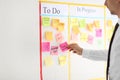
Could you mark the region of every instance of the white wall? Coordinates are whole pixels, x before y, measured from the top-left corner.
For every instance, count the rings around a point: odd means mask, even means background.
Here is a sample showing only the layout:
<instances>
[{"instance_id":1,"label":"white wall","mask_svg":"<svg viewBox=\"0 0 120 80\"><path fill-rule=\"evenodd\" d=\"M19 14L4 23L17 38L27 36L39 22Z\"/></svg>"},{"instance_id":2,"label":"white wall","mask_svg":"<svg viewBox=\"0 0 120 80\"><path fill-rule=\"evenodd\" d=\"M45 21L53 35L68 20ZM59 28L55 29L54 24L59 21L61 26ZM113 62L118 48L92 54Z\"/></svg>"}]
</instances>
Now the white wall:
<instances>
[{"instance_id":1,"label":"white wall","mask_svg":"<svg viewBox=\"0 0 120 80\"><path fill-rule=\"evenodd\" d=\"M38 1L36 0L0 0L0 80L39 80L39 59L39 21L38 23L39 19L38 14L39 14L38 5Z\"/></svg>"}]
</instances>

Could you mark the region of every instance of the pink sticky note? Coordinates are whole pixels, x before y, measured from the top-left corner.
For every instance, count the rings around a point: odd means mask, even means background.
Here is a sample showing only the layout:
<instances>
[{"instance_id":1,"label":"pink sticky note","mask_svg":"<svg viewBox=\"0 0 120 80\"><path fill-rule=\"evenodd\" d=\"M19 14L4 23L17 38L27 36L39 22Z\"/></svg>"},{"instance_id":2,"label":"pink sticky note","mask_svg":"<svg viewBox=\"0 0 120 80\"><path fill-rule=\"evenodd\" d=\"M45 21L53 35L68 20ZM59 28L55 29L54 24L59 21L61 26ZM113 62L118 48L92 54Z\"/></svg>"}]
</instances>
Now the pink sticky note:
<instances>
[{"instance_id":1,"label":"pink sticky note","mask_svg":"<svg viewBox=\"0 0 120 80\"><path fill-rule=\"evenodd\" d=\"M58 55L58 46L51 46L51 50L50 54L53 55Z\"/></svg>"},{"instance_id":2,"label":"pink sticky note","mask_svg":"<svg viewBox=\"0 0 120 80\"><path fill-rule=\"evenodd\" d=\"M88 43L90 44L94 43L93 42L94 37L90 35L88 35Z\"/></svg>"},{"instance_id":3,"label":"pink sticky note","mask_svg":"<svg viewBox=\"0 0 120 80\"><path fill-rule=\"evenodd\" d=\"M60 43L61 42L63 41L63 37L62 33L57 33L56 36L56 41Z\"/></svg>"},{"instance_id":4,"label":"pink sticky note","mask_svg":"<svg viewBox=\"0 0 120 80\"><path fill-rule=\"evenodd\" d=\"M96 37L101 37L102 35L102 29L96 29Z\"/></svg>"},{"instance_id":5,"label":"pink sticky note","mask_svg":"<svg viewBox=\"0 0 120 80\"><path fill-rule=\"evenodd\" d=\"M60 44L60 48L62 51L63 52L69 49L66 47L68 46L67 42L65 42Z\"/></svg>"},{"instance_id":6,"label":"pink sticky note","mask_svg":"<svg viewBox=\"0 0 120 80\"><path fill-rule=\"evenodd\" d=\"M77 34L71 33L71 40L76 41L78 41L78 35Z\"/></svg>"},{"instance_id":7,"label":"pink sticky note","mask_svg":"<svg viewBox=\"0 0 120 80\"><path fill-rule=\"evenodd\" d=\"M42 42L42 52L49 52L50 50L50 42Z\"/></svg>"}]
</instances>

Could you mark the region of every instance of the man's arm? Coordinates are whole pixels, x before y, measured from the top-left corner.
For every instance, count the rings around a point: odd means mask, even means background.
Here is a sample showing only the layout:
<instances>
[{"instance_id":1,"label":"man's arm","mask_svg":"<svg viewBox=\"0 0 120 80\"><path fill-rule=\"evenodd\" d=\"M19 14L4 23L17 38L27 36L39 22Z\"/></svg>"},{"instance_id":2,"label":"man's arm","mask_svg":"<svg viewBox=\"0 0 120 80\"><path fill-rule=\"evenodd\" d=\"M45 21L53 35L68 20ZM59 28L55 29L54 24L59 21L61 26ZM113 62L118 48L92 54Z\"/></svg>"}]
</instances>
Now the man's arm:
<instances>
[{"instance_id":1,"label":"man's arm","mask_svg":"<svg viewBox=\"0 0 120 80\"><path fill-rule=\"evenodd\" d=\"M74 51L72 52L79 55L81 55L86 58L94 60L102 60L106 61L107 59L107 50L88 50L81 48L78 44L74 43L73 44L69 44L68 47L70 51Z\"/></svg>"}]
</instances>

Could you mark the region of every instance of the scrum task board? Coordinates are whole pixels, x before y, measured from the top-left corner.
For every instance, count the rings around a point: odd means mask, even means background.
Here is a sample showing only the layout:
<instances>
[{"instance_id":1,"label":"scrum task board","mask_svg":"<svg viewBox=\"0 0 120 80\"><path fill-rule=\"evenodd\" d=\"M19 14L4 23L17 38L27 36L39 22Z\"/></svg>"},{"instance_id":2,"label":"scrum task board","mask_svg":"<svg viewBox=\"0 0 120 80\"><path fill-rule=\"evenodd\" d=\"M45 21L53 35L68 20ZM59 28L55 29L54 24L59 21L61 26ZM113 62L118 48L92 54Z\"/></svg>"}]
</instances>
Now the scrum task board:
<instances>
[{"instance_id":1,"label":"scrum task board","mask_svg":"<svg viewBox=\"0 0 120 80\"><path fill-rule=\"evenodd\" d=\"M108 44L107 38L109 41L110 36L106 37L107 35L106 33L108 29L107 30L106 25L112 26L114 21L113 20L113 23L111 18L106 18L106 14L108 11L106 13L106 10L105 6L94 5L88 4L81 4L69 3L49 1L40 1L39 9L40 13L40 61L40 70L41 80L105 80L105 76L106 64L104 61L95 61L87 59L69 52L68 53L67 47L68 43L73 43L73 42L77 43L82 47L86 49L97 49L95 50L105 49ZM112 30L110 30L109 33L112 33Z\"/></svg>"}]
</instances>

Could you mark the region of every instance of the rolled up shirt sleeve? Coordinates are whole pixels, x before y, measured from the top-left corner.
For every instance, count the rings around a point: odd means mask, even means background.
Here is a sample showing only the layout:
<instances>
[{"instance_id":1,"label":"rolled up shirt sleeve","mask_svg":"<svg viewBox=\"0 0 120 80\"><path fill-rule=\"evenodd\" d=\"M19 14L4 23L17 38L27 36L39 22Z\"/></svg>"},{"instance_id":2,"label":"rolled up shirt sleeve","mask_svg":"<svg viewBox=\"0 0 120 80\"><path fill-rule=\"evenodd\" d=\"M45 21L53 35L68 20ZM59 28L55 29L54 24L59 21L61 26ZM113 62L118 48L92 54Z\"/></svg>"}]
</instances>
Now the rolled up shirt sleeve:
<instances>
[{"instance_id":1,"label":"rolled up shirt sleeve","mask_svg":"<svg viewBox=\"0 0 120 80\"><path fill-rule=\"evenodd\" d=\"M103 61L107 61L107 55L108 51L106 50L90 50L84 49L82 53L82 57L85 58L87 58L93 60Z\"/></svg>"}]
</instances>

